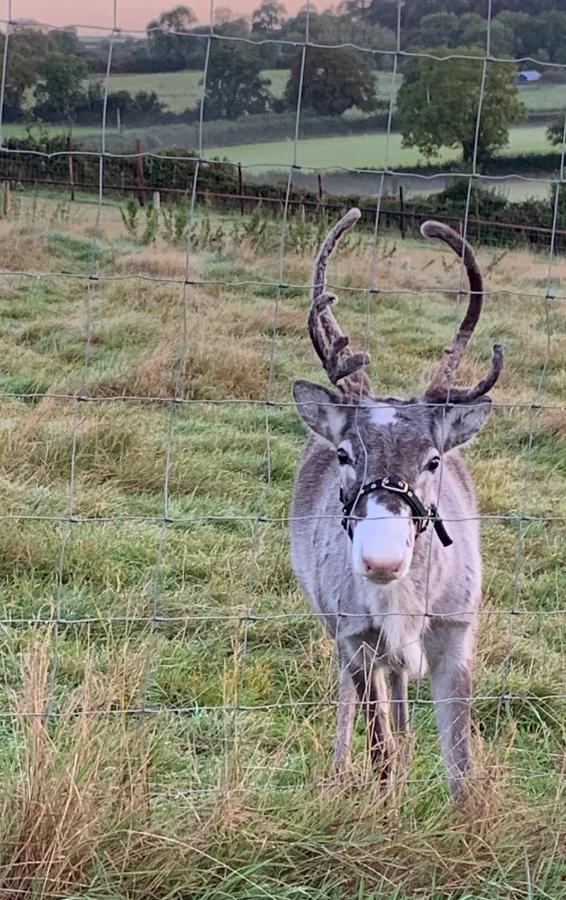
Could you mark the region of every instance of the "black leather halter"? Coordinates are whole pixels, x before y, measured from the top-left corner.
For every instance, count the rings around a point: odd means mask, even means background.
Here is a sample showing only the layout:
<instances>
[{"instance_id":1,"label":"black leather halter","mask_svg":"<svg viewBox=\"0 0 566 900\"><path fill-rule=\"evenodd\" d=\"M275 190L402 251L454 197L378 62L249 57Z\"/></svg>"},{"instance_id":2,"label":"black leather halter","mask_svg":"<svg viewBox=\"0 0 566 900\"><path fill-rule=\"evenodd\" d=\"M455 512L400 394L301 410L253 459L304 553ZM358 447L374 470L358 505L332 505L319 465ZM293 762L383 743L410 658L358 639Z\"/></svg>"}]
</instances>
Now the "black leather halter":
<instances>
[{"instance_id":1,"label":"black leather halter","mask_svg":"<svg viewBox=\"0 0 566 900\"><path fill-rule=\"evenodd\" d=\"M406 482L393 476L386 477L369 482L358 491L352 500L346 501L341 490L340 497L342 505L343 518L341 523L350 538L353 539L353 530L351 522L351 517L357 503L360 498L381 490L385 490L396 494L410 506L415 524L417 537L423 533L432 520L434 529L442 544L446 547L453 543L444 526L442 519L438 517L436 506L432 504L426 508Z\"/></svg>"}]
</instances>

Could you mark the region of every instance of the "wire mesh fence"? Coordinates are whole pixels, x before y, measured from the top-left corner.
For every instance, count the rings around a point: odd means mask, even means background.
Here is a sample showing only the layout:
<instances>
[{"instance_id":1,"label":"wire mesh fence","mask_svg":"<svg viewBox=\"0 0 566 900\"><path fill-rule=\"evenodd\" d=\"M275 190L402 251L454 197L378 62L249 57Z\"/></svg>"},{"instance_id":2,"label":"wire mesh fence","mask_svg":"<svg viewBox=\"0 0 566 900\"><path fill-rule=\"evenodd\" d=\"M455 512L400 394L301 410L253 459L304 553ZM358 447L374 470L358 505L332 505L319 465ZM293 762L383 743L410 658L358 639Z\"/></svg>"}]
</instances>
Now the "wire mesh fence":
<instances>
[{"instance_id":1,"label":"wire mesh fence","mask_svg":"<svg viewBox=\"0 0 566 900\"><path fill-rule=\"evenodd\" d=\"M237 741L240 716L260 717L272 710L299 713L310 726L320 712L335 710L337 703L332 677L293 693L290 660L286 659L288 683L273 699L255 699L249 681L250 646L254 641L282 643L282 631L290 628L307 654L303 624L316 618L307 608L273 611L289 519L273 481L281 464L276 447L281 419L293 405L279 387L279 349L288 296L308 292L309 284L289 277L287 261L289 222L297 209L335 217L341 206L296 198L296 181L310 169L300 163L302 101L307 54L317 46L308 33L312 6L307 2L304 34L300 42L275 41L300 52L299 90L285 187L279 197L261 197L251 189L242 192L242 170L207 155L205 98L211 54L216 43L258 43L215 33L213 3L207 33L182 34L183 39L205 45L196 154L191 157L153 152L112 153L108 149L107 106L115 42L122 29L134 32L120 17L119 0L114 0L104 90L99 151L59 150L53 153L9 149L2 137L2 119L16 2L8 3L0 96L0 152L4 180L95 192L90 255L60 271L42 270L33 264L1 270L5 287L42 281L76 286L84 339L80 381L59 389L2 390L0 397L19 403L48 401L47 417L67 417L67 487L65 508L56 514L30 509L0 513L2 526L32 529L33 540L59 546L49 594L30 593L26 608L0 616L1 627L50 629L53 653L49 703L44 711L0 709L2 719L39 716L50 720L63 717L61 680L68 679L68 660L59 656L66 635L112 628L171 636L172 644L198 640L203 628L216 633L231 660L222 659L216 671L219 684L232 671L231 689L219 699L218 685L196 699L182 686L160 703L158 663L154 661L144 675L142 692L128 704L92 709L94 716L183 717L193 722L207 713L220 718L206 720L223 747L223 765ZM511 606L485 603L482 614L501 634L499 676L491 679L491 689L474 693L473 708L520 715L525 706L533 706L538 716L556 719L566 694L562 683L552 691L514 691L513 661L519 630L522 642L541 619L560 630L564 613L559 586L559 560L544 595L530 601L526 571L532 568L530 541L544 540L544 529L564 527L559 504L533 502L533 484L537 478L537 430L544 416L565 412L559 389L546 390L561 361L554 357L553 313L566 298L555 274L557 255L564 250L565 232L557 227L566 145L562 143L560 169L548 183L553 189L552 228L488 221L472 209L473 187L495 181L478 169L478 151L488 68L500 61L490 50L491 6L488 2L486 51L477 57L482 66L471 169L455 176L468 186L464 217L447 219L476 245L498 244L498 232L527 233L527 241L546 249L546 273L538 288L496 284L486 290L486 305L513 302L520 317L522 303L538 308L539 341L532 367L532 397L493 399L497 417L521 417L524 473L515 480L509 505L481 514L481 524L495 527L483 554L494 553L504 525L505 578L511 583ZM91 389L97 366L95 333L100 325L99 292L106 286L126 285L133 293L143 284L158 286L175 297L175 364L169 390L98 392ZM262 396L193 396L187 371L192 342L200 337L193 329L194 301L202 291L232 291L262 288L273 299L267 355L261 380ZM94 493L87 504L76 486L98 462L83 451L82 436L89 429L92 408L105 409L114 424L131 409L149 409L157 437L155 468L161 467L159 504L141 497L118 512L100 512ZM116 271L100 251L104 240L103 208L107 194L180 191L187 203L183 270L167 274L145 270ZM191 465L182 450L195 408L208 410L198 427L220 428L224 408L239 409L239 428L252 420L256 431L249 437L258 461L253 502L239 503L230 493L237 476L232 470L225 479L225 509L220 509L197 495L183 503L180 465ZM335 286L360 310L365 322L363 342L366 347L384 309L402 293L417 301L439 289L397 286L383 280L379 243L393 228L410 238L425 216L388 207L386 185L397 174L389 159L395 101L393 76L383 157L376 170L343 170L373 179L373 207L362 209L367 229L367 282L362 288L347 281ZM200 204L228 199L243 216L256 207L278 206L278 246L260 277L235 268L231 277L201 271L194 243ZM142 587L133 579L133 606L124 614L120 592L101 603L81 596L79 545L89 547L93 532L110 529L132 548L133 560L152 557L150 582ZM249 595L243 605L225 608L213 598L215 548L230 527L238 531L237 551L249 562L233 576ZM193 536L204 528L210 558L186 564L196 569L188 609L172 608L167 588L173 553L190 559ZM404 59L425 56L403 48L403 2L397 8L396 49L354 46L358 53L389 58L394 77ZM280 544L274 576L261 575L263 545L269 532L276 532ZM415 727L432 702L419 685L411 698ZM278 787L301 787L304 777L285 778L284 765L277 778ZM202 772L188 790L198 793L213 785ZM453 301L461 300L463 281L457 287L439 292ZM455 329L460 317L461 303L456 301L448 316ZM257 769L257 782L269 786L270 774ZM519 766L512 777L534 777ZM89 22L88 29L106 34L105 27ZM215 188L231 177L231 190ZM257 421L261 423L261 448L257 441ZM323 159L314 172L326 172ZM111 565L102 555L97 565Z\"/></svg>"}]
</instances>

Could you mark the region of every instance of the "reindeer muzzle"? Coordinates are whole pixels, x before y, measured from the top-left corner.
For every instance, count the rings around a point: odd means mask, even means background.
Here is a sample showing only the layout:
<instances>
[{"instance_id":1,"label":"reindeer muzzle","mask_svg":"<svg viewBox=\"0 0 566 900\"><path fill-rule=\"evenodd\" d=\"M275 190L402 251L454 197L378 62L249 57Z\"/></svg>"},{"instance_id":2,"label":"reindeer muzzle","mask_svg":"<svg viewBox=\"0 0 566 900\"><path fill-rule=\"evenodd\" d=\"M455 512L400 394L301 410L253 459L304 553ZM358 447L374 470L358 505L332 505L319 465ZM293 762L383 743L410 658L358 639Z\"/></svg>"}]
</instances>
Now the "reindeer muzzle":
<instances>
[{"instance_id":1,"label":"reindeer muzzle","mask_svg":"<svg viewBox=\"0 0 566 900\"><path fill-rule=\"evenodd\" d=\"M453 542L447 532L442 520L439 516L435 504L425 507L406 481L392 476L386 477L369 482L358 491L352 500L346 501L342 491L340 493L343 516L341 523L350 538L353 539L353 532L351 517L360 498L382 490L398 495L410 508L412 512L412 517L415 524L417 537L425 531L431 522L438 537L444 547L450 546Z\"/></svg>"}]
</instances>

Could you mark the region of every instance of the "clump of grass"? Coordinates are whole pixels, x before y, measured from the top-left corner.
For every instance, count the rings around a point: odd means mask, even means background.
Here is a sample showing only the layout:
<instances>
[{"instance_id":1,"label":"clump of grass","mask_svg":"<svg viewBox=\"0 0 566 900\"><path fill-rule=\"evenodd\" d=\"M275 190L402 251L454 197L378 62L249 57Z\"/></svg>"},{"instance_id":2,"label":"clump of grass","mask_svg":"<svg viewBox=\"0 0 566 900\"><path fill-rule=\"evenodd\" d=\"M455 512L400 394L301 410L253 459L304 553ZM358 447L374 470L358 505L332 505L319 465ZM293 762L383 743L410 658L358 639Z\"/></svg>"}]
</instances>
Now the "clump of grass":
<instances>
[{"instance_id":1,"label":"clump of grass","mask_svg":"<svg viewBox=\"0 0 566 900\"><path fill-rule=\"evenodd\" d=\"M9 790L0 809L2 844L0 852L0 892L3 897L67 896L88 886L98 862L110 843L117 851L129 830L143 825L148 815L147 774L151 744L145 728L129 729L119 714L110 722L99 717L112 711L115 697L120 701L118 709L123 711L126 689L125 672L118 667L103 680L95 670L92 658L86 660L83 680L58 712L56 721L49 718L53 703L51 674L53 647L49 639L38 641L22 658L21 689L13 698L12 708L18 753L17 765L9 778Z\"/></svg>"}]
</instances>

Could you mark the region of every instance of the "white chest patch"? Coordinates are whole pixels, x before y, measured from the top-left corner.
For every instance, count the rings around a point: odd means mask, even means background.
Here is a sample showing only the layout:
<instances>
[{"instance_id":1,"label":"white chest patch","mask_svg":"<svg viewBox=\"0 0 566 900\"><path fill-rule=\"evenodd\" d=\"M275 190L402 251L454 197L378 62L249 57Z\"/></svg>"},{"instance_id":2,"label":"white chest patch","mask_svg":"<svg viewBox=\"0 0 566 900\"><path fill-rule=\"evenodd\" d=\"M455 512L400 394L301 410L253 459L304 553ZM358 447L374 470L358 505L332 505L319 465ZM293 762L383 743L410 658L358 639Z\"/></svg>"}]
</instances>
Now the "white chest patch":
<instances>
[{"instance_id":1,"label":"white chest patch","mask_svg":"<svg viewBox=\"0 0 566 900\"><path fill-rule=\"evenodd\" d=\"M403 664L410 679L420 679L427 673L428 663L424 649L423 638L429 622L423 615L422 604L413 592L385 589L377 603L382 607L381 613L374 617L374 625L384 633L389 654Z\"/></svg>"},{"instance_id":2,"label":"white chest patch","mask_svg":"<svg viewBox=\"0 0 566 900\"><path fill-rule=\"evenodd\" d=\"M372 406L370 413L370 420L372 424L378 426L384 426L392 424L395 421L397 413L395 407L388 405L379 405Z\"/></svg>"},{"instance_id":3,"label":"white chest patch","mask_svg":"<svg viewBox=\"0 0 566 900\"><path fill-rule=\"evenodd\" d=\"M389 647L394 656L404 662L409 679L422 679L427 671L428 665L422 640L423 628L423 621L421 617L415 616L411 622L401 621L405 617L402 611L398 610L384 616L382 622L382 627Z\"/></svg>"}]
</instances>

